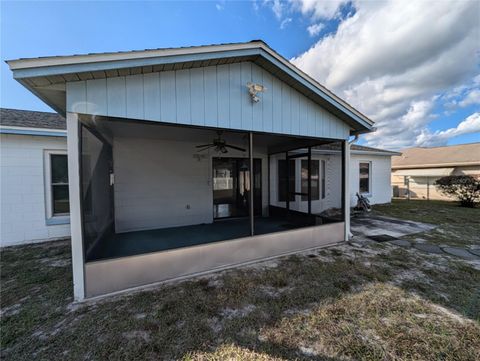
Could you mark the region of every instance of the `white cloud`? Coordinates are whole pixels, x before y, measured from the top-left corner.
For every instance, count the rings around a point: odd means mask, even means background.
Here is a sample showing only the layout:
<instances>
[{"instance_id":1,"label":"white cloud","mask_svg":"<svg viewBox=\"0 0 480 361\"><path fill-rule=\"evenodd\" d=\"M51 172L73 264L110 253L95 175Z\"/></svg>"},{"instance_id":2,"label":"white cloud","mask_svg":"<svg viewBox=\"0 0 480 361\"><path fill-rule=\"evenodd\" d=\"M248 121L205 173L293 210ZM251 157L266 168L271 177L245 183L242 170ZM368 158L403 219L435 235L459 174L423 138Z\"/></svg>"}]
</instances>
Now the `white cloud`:
<instances>
[{"instance_id":1,"label":"white cloud","mask_svg":"<svg viewBox=\"0 0 480 361\"><path fill-rule=\"evenodd\" d=\"M317 24L313 24L307 27L307 30L310 36L313 37L318 35L325 26L323 23L319 23Z\"/></svg>"},{"instance_id":2,"label":"white cloud","mask_svg":"<svg viewBox=\"0 0 480 361\"><path fill-rule=\"evenodd\" d=\"M341 21L336 32L321 39L306 52L293 59L293 63L344 98L377 122L378 131L365 137L369 144L395 148L411 145L417 145L423 140L419 135L425 132L429 123L434 120L431 113L436 101L445 100L437 97L458 87L461 94L465 92L465 84L470 81L478 71L479 53L478 35L480 30L478 18L480 3L475 1L442 1L433 3L426 1L407 2L399 0L375 2L359 0L354 2L356 14ZM315 2L298 0L296 6L303 13L313 18L337 16L339 7L345 2L337 1L335 10L326 10Z\"/></svg>"},{"instance_id":3,"label":"white cloud","mask_svg":"<svg viewBox=\"0 0 480 361\"><path fill-rule=\"evenodd\" d=\"M288 24L292 22L292 18L286 18L281 22L280 26L280 29L285 29L285 28Z\"/></svg>"},{"instance_id":4,"label":"white cloud","mask_svg":"<svg viewBox=\"0 0 480 361\"><path fill-rule=\"evenodd\" d=\"M263 3L263 5L270 6L273 12L278 20L282 19L284 11L284 5L281 0L264 0Z\"/></svg>"},{"instance_id":5,"label":"white cloud","mask_svg":"<svg viewBox=\"0 0 480 361\"><path fill-rule=\"evenodd\" d=\"M480 104L480 89L473 89L469 91L465 97L465 98L460 101L459 104L462 107L466 107L470 105L476 104Z\"/></svg>"},{"instance_id":6,"label":"white cloud","mask_svg":"<svg viewBox=\"0 0 480 361\"><path fill-rule=\"evenodd\" d=\"M289 0L293 5L293 7L297 9L304 15L310 16L315 19L331 19L336 17L339 15L339 11L342 5L349 3L352 0L329 0L325 1L311 0Z\"/></svg>"},{"instance_id":7,"label":"white cloud","mask_svg":"<svg viewBox=\"0 0 480 361\"><path fill-rule=\"evenodd\" d=\"M446 145L448 140L455 137L466 134L476 133L480 133L480 113L477 112L472 114L460 123L459 123L457 127L441 131L437 131L432 133L427 130L423 130L417 139L418 143L424 146L433 146Z\"/></svg>"}]
</instances>

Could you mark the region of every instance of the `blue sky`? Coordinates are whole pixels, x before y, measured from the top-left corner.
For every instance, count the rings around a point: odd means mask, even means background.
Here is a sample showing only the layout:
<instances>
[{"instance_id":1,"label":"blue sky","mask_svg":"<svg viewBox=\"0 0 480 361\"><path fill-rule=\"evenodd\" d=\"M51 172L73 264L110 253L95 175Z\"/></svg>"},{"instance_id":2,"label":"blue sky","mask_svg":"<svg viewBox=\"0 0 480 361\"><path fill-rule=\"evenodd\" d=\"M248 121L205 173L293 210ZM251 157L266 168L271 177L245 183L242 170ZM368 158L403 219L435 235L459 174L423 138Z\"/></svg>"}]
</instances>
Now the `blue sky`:
<instances>
[{"instance_id":1,"label":"blue sky","mask_svg":"<svg viewBox=\"0 0 480 361\"><path fill-rule=\"evenodd\" d=\"M284 2L269 0L234 2L215 1L175 2L1 2L1 59L155 48L247 41L254 39L262 39L278 52L378 122L378 132L361 140L371 145L394 148L416 145L441 145L480 141L480 112L479 27L480 15L471 15L480 9L477 2L442 2L435 6L436 16L443 19L444 26L431 26L423 8L425 1L407 8L397 1L369 2L337 0L315 3L299 0ZM11 72L2 60L1 73L1 107L50 111L47 106L12 79ZM462 18L461 30L452 30L450 25ZM403 22L392 29L387 28L401 19L410 19L410 25ZM418 28L428 29L419 34Z\"/></svg>"}]
</instances>

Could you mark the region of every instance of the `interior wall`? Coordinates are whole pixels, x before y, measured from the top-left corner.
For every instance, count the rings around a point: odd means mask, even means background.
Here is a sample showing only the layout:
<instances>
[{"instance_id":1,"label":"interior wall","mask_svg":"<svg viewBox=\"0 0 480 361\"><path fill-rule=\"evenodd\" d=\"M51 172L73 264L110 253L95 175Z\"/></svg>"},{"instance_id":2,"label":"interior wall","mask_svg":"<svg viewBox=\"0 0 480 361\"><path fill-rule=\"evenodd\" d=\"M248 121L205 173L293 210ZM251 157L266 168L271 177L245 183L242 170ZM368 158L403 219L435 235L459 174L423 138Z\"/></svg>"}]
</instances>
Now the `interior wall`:
<instances>
[{"instance_id":1,"label":"interior wall","mask_svg":"<svg viewBox=\"0 0 480 361\"><path fill-rule=\"evenodd\" d=\"M212 152L197 153L195 146L204 143L192 140L177 141L139 137L133 137L115 136L113 143L115 186L114 196L115 204L115 222L116 232L125 232L137 230L164 228L213 222L212 157L218 157L218 153ZM259 147L254 147L254 158L262 158L262 194L264 214L267 210L268 201L267 186L267 162L266 149ZM248 152L232 151L222 156L231 157L248 157ZM193 155L199 154L206 155L200 160ZM247 148L245 144L234 144Z\"/></svg>"}]
</instances>

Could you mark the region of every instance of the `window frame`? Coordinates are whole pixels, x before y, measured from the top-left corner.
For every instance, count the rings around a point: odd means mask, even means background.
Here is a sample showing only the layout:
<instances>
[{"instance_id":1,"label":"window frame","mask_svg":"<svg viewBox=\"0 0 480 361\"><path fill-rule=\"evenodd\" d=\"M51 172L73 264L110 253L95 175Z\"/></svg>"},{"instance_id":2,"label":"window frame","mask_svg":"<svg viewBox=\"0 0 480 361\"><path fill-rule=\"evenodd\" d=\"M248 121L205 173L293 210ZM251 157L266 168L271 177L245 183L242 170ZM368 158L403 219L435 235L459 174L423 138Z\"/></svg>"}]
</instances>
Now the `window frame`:
<instances>
[{"instance_id":1,"label":"window frame","mask_svg":"<svg viewBox=\"0 0 480 361\"><path fill-rule=\"evenodd\" d=\"M359 194L360 194L367 197L371 197L372 195L372 161L364 160L360 160L358 164L358 178L359 176L358 185L358 190ZM362 192L360 188L361 176L360 178L361 172L360 174L361 168L361 164L368 164L368 191L366 192Z\"/></svg>"},{"instance_id":2,"label":"window frame","mask_svg":"<svg viewBox=\"0 0 480 361\"><path fill-rule=\"evenodd\" d=\"M51 155L63 155L67 156L67 163L68 159L67 150L44 150L44 170L45 200L46 220L46 224L49 225L70 224L70 212L66 213L54 213L53 200L52 168ZM66 182L65 185L69 185Z\"/></svg>"},{"instance_id":3,"label":"window frame","mask_svg":"<svg viewBox=\"0 0 480 361\"><path fill-rule=\"evenodd\" d=\"M317 163L317 172L318 170L317 178L318 176L317 183L317 187L318 193L315 198L313 195L313 191L314 187L313 186L314 181L312 178L312 195L311 202L318 201L321 199L322 190L321 189L321 160L319 159L311 159L312 165L312 169L314 168L312 164ZM308 159L300 159L300 183L301 191L302 193L306 193L308 194L308 190L307 188L307 192L304 192L303 182L306 181L308 186L308 177L304 178L303 177L303 173L304 165L303 165L305 162L308 169ZM304 202L308 202L308 195L305 196L301 195L301 201Z\"/></svg>"}]
</instances>

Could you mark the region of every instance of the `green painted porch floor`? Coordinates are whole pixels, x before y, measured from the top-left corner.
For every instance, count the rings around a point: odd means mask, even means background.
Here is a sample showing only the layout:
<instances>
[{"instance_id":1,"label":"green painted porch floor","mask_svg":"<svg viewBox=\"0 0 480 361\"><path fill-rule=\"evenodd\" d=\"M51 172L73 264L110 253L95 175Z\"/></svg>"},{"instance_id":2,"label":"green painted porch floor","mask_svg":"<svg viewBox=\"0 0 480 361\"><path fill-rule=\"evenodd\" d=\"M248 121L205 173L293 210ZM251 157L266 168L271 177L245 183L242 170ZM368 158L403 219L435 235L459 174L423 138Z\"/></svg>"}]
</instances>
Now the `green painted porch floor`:
<instances>
[{"instance_id":1,"label":"green painted porch floor","mask_svg":"<svg viewBox=\"0 0 480 361\"><path fill-rule=\"evenodd\" d=\"M210 224L203 224L187 226L148 230L114 234L100 241L87 257L87 261L91 261L103 259L123 257L198 245L249 236L250 235L249 218L243 218L241 219L232 219L216 221ZM284 219L269 217L255 218L255 234L258 235L282 231L302 227L288 222Z\"/></svg>"}]
</instances>

